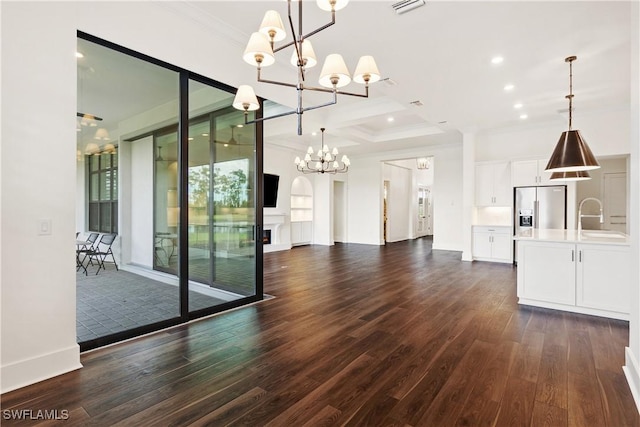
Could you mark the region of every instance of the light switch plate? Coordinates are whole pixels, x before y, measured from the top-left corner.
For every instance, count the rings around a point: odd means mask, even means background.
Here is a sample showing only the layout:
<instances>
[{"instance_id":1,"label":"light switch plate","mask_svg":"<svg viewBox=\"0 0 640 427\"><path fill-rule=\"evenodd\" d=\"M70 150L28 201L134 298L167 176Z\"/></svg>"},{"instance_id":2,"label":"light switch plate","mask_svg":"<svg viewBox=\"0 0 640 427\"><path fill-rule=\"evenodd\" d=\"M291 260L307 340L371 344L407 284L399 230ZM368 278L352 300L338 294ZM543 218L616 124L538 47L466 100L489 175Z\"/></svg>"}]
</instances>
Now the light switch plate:
<instances>
[{"instance_id":1,"label":"light switch plate","mask_svg":"<svg viewBox=\"0 0 640 427\"><path fill-rule=\"evenodd\" d=\"M50 219L39 219L38 222L38 235L51 235L52 233L52 220Z\"/></svg>"}]
</instances>

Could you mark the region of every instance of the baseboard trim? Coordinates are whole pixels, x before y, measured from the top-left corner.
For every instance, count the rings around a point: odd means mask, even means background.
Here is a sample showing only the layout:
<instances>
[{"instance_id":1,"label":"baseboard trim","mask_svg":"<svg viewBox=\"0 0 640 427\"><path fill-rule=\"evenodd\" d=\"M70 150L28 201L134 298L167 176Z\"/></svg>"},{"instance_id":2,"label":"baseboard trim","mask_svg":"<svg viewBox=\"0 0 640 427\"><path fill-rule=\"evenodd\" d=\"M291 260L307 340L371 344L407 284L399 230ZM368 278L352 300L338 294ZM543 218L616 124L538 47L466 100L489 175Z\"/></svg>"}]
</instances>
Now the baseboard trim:
<instances>
[{"instance_id":1,"label":"baseboard trim","mask_svg":"<svg viewBox=\"0 0 640 427\"><path fill-rule=\"evenodd\" d=\"M80 348L77 343L67 348L51 353L32 358L19 361L0 367L1 374L0 393L5 393L11 391L82 368L80 361Z\"/></svg>"},{"instance_id":2,"label":"baseboard trim","mask_svg":"<svg viewBox=\"0 0 640 427\"><path fill-rule=\"evenodd\" d=\"M634 356L630 348L626 346L625 351L625 366L623 366L623 370L629 386L636 405L636 409L640 412L640 370L638 369L638 365L637 360Z\"/></svg>"}]
</instances>

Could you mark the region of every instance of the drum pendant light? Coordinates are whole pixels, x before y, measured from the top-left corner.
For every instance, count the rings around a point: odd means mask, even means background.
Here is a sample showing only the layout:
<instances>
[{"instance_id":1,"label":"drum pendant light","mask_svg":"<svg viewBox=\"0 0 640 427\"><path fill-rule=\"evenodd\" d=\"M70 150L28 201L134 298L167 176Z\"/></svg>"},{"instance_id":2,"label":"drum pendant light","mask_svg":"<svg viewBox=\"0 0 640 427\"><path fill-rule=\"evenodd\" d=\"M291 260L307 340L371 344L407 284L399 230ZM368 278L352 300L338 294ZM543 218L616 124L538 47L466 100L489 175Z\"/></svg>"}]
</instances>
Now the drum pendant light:
<instances>
[{"instance_id":1,"label":"drum pendant light","mask_svg":"<svg viewBox=\"0 0 640 427\"><path fill-rule=\"evenodd\" d=\"M574 96L572 92L572 62L578 58L575 56L569 56L564 61L569 63L570 69L570 94L565 97L569 100L569 130L562 133L560 138L545 169L547 172L574 172L591 170L600 168L600 166L581 134L579 130L572 130L572 100Z\"/></svg>"}]
</instances>

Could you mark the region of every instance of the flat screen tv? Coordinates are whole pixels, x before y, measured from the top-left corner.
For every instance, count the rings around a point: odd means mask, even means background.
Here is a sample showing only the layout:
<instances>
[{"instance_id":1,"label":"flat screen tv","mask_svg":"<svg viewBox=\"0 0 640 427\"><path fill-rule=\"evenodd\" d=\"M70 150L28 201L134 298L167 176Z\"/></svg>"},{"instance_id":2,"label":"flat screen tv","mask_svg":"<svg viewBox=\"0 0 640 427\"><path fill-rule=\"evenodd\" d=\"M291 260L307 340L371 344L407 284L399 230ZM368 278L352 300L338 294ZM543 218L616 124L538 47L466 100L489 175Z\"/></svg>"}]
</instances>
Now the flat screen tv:
<instances>
[{"instance_id":1,"label":"flat screen tv","mask_svg":"<svg viewBox=\"0 0 640 427\"><path fill-rule=\"evenodd\" d=\"M263 206L276 208L278 189L279 179L278 175L267 174L263 174L264 178L263 183Z\"/></svg>"}]
</instances>

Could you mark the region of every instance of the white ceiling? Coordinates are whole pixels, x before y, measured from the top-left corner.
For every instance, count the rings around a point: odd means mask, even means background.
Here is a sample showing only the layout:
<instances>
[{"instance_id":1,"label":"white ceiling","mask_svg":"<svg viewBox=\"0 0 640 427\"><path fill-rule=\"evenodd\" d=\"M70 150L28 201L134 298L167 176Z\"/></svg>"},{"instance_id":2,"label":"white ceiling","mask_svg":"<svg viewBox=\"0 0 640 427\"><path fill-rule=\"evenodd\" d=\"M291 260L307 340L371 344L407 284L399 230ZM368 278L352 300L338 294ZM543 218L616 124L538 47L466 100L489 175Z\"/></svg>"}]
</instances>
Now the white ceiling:
<instances>
[{"instance_id":1,"label":"white ceiling","mask_svg":"<svg viewBox=\"0 0 640 427\"><path fill-rule=\"evenodd\" d=\"M336 24L311 38L320 63L309 72L308 83L315 87L323 58L330 53L342 53L352 73L360 54L373 55L384 78L392 79L396 85L379 82L371 86L369 99L341 96L336 105L307 112L303 115L303 137L296 136L296 115L265 121L266 143L299 148L320 137L310 137L311 132L326 126L325 141L331 145L347 147L350 154L425 146L461 140L460 131L485 130L517 126L530 126L551 121L566 123L569 68L563 58L572 55L579 57L574 63L574 127L579 128L580 113L629 107L630 85L630 2L537 1L432 1L405 14L397 15L391 6L395 1L353 1L337 13ZM267 8L278 10L286 23L287 4L283 1L237 1L191 1L172 3L171 9L210 27L211 32L225 33L230 43L238 45L238 58L228 58L228 66L251 67L240 58L250 34L257 29ZM276 54L277 63L263 71L263 78L295 82L296 70L288 63L292 47ZM295 107L295 89L280 87L276 92L265 83L247 80L259 96L269 92L270 98L280 104ZM304 33L329 21L330 13L321 11L313 1L304 1ZM305 106L326 102L331 98L326 95L304 91ZM361 93L363 86L352 83L343 90ZM501 65L492 65L490 59L497 55L505 57ZM508 82L515 85L514 91L506 92L502 89ZM417 99L425 105L418 107L409 104ZM514 103L523 103L522 110L513 109ZM529 116L525 121L519 118L523 112Z\"/></svg>"}]
</instances>

